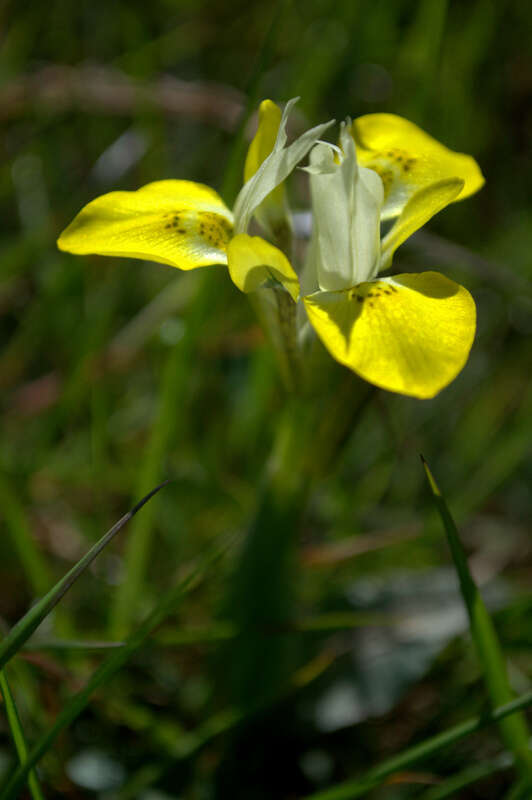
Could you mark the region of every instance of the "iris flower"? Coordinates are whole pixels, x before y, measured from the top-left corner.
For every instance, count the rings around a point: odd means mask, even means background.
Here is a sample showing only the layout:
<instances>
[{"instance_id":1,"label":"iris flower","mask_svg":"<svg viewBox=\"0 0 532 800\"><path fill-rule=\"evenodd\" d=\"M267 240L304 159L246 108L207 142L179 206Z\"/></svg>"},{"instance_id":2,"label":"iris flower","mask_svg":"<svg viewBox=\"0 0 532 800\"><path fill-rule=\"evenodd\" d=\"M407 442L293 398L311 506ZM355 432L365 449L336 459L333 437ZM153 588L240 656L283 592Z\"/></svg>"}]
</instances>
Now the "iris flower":
<instances>
[{"instance_id":1,"label":"iris flower","mask_svg":"<svg viewBox=\"0 0 532 800\"><path fill-rule=\"evenodd\" d=\"M278 107L269 101L262 103L260 133L251 144L246 163L244 184L231 211L215 190L203 184L185 180L164 180L150 183L135 191L115 191L99 197L87 204L63 232L57 242L59 249L79 255L93 254L134 258L153 261L187 270L214 264L227 264L227 247L233 236L246 231L255 212L267 229L269 220L276 221L278 215L267 213L270 207L275 209L284 202L283 182L333 122L326 123L309 130L287 147L286 127L289 114L296 100L291 100L286 106L282 115Z\"/></svg>"},{"instance_id":2,"label":"iris flower","mask_svg":"<svg viewBox=\"0 0 532 800\"><path fill-rule=\"evenodd\" d=\"M460 372L467 360L474 337L476 318L474 301L466 289L436 271L380 277L379 273L390 267L395 249L443 207L478 190L484 181L476 162L469 156L452 152L407 120L386 113L360 117L351 125L343 124L340 137L341 151L337 155L330 145L319 144L310 152L310 176L314 226L309 251L304 302L311 323L331 355L373 384L392 391L421 398L433 397ZM390 227L381 239L383 224Z\"/></svg>"},{"instance_id":3,"label":"iris flower","mask_svg":"<svg viewBox=\"0 0 532 800\"><path fill-rule=\"evenodd\" d=\"M312 128L287 147L286 124L293 100L281 111L271 100L261 103L258 130L249 148L244 171L245 182L231 212L213 189L190 181L168 180L149 184L135 192L112 192L94 200L83 209L57 241L60 249L79 254L117 255L151 260L188 270L209 264L227 264L233 282L244 292L273 288L279 303L280 326L296 322L296 305L301 299L310 323L332 357L371 383L388 390L420 398L432 397L453 380L466 363L474 337L476 316L474 300L466 289L436 271L380 277L378 273L389 268L396 248L447 204L468 197L483 185L483 177L473 158L447 149L412 123L392 114L370 114L342 125L339 147L319 141L331 122ZM276 245L288 240L290 228L284 181L308 152L313 228L305 262L299 278L285 252L262 237L247 234L253 216Z\"/></svg>"}]
</instances>

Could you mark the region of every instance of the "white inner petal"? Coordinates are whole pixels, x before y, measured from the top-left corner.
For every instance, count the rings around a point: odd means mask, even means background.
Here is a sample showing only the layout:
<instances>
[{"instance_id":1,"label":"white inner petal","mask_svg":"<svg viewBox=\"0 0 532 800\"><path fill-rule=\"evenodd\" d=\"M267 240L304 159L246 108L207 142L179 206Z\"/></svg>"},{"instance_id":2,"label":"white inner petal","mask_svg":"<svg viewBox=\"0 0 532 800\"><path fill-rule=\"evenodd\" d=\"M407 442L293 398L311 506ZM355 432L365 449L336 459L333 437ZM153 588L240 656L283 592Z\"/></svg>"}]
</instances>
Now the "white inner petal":
<instances>
[{"instance_id":1,"label":"white inner petal","mask_svg":"<svg viewBox=\"0 0 532 800\"><path fill-rule=\"evenodd\" d=\"M347 125L343 123L340 137L342 152L339 160L332 146L323 144L316 145L311 153L309 166L314 222L312 240L313 258L319 286L323 291L334 291L346 289L372 277L378 269L380 250L380 214L383 201L383 190L381 178L372 170L358 166L354 142L347 129Z\"/></svg>"},{"instance_id":2,"label":"white inner petal","mask_svg":"<svg viewBox=\"0 0 532 800\"><path fill-rule=\"evenodd\" d=\"M245 184L237 197L234 208L235 233L242 233L246 232L254 212L271 191L282 183L320 138L324 131L333 124L334 120L315 127L305 132L289 146L285 147L287 138L286 131L287 120L292 106L297 102L297 98L291 100L287 103L283 113L275 145L270 155L266 158L257 171Z\"/></svg>"}]
</instances>

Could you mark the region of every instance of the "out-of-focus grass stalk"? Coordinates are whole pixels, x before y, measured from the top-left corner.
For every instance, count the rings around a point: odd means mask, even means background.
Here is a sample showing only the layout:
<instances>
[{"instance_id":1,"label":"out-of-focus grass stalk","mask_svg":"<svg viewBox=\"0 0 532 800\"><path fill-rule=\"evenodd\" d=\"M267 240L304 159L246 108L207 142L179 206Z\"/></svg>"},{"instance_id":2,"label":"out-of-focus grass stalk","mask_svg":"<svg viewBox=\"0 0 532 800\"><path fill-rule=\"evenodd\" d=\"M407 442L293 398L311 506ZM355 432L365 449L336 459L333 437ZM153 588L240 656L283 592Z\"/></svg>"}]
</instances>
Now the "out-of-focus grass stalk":
<instances>
[{"instance_id":1,"label":"out-of-focus grass stalk","mask_svg":"<svg viewBox=\"0 0 532 800\"><path fill-rule=\"evenodd\" d=\"M30 590L33 594L38 596L44 593L52 581L48 566L37 546L28 524L24 510L18 500L16 493L5 476L0 474L0 513L4 518L6 529L11 539L12 546L18 556Z\"/></svg>"},{"instance_id":2,"label":"out-of-focus grass stalk","mask_svg":"<svg viewBox=\"0 0 532 800\"><path fill-rule=\"evenodd\" d=\"M383 783L391 775L409 768L416 763L430 756L493 723L498 722L532 705L532 692L528 692L509 703L498 707L482 715L463 722L400 753L372 768L357 778L350 780L326 790L307 796L306 800L355 800L366 795L370 790Z\"/></svg>"},{"instance_id":3,"label":"out-of-focus grass stalk","mask_svg":"<svg viewBox=\"0 0 532 800\"><path fill-rule=\"evenodd\" d=\"M513 759L504 752L502 755L488 762L483 762L472 766L447 779L437 786L432 788L425 792L420 796L419 800L445 800L448 798L457 797L456 793L470 785L505 770L509 769L513 764Z\"/></svg>"},{"instance_id":4,"label":"out-of-focus grass stalk","mask_svg":"<svg viewBox=\"0 0 532 800\"><path fill-rule=\"evenodd\" d=\"M459 579L461 591L468 614L471 633L489 697L493 706L499 705L511 701L513 696L508 679L505 661L493 624L480 593L472 577L456 526L443 496L424 458L423 463L433 499L444 526L454 563ZM522 776L532 787L532 752L529 745L530 736L524 715L517 714L501 721L499 726L503 740L506 746L514 755L516 766Z\"/></svg>"},{"instance_id":5,"label":"out-of-focus grass stalk","mask_svg":"<svg viewBox=\"0 0 532 800\"><path fill-rule=\"evenodd\" d=\"M131 800L140 796L143 790L152 785L167 772L175 768L177 760L190 759L214 739L230 731L270 706L271 698L266 698L244 709L231 707L215 713L195 729L183 731L180 737L173 735L170 740L168 735L158 738L158 742L154 742L159 748L159 755L166 754L163 760L139 769L118 792L117 800ZM292 674L287 684L283 686L273 701L278 701L318 679L334 660L334 655L330 653L320 653ZM148 725L152 734L157 730L155 720Z\"/></svg>"},{"instance_id":6,"label":"out-of-focus grass stalk","mask_svg":"<svg viewBox=\"0 0 532 800\"><path fill-rule=\"evenodd\" d=\"M296 545L300 517L305 508L310 476L304 465L304 452L309 433L308 428L312 410L296 395L287 398L286 405L278 419L275 444L258 495L258 504L239 555L234 574L229 583L225 611L228 618L240 633L226 648L227 673L229 677L233 702L246 707L275 694L287 680L294 667L293 638L289 635L297 577Z\"/></svg>"},{"instance_id":7,"label":"out-of-focus grass stalk","mask_svg":"<svg viewBox=\"0 0 532 800\"><path fill-rule=\"evenodd\" d=\"M243 163L247 145L244 136L247 122L258 103L262 77L269 66L275 36L278 31L278 27L283 14L291 0L278 0L273 14L271 23L265 36L245 89L247 100L239 125L233 139L233 144L229 155L222 185L221 193L226 203L232 205L236 197L242 179Z\"/></svg>"},{"instance_id":8,"label":"out-of-focus grass stalk","mask_svg":"<svg viewBox=\"0 0 532 800\"><path fill-rule=\"evenodd\" d=\"M0 669L0 690L3 698L7 721L13 740L17 754L21 763L26 760L28 752L26 743L22 727L15 703L5 671ZM44 796L41 790L35 770L32 769L29 773L28 782L29 791L33 800L44 800Z\"/></svg>"},{"instance_id":9,"label":"out-of-focus grass stalk","mask_svg":"<svg viewBox=\"0 0 532 800\"><path fill-rule=\"evenodd\" d=\"M292 621L286 632L317 634L321 632L325 634L360 627L389 626L397 623L397 618L390 614L375 612L331 612ZM163 647L182 647L212 644L229 640L239 635L237 628L230 623L220 621L212 624L195 628L176 630L159 631L151 640L152 646ZM124 641L102 641L58 639L29 642L25 647L25 651L79 652L86 653L116 649L124 646Z\"/></svg>"},{"instance_id":10,"label":"out-of-focus grass stalk","mask_svg":"<svg viewBox=\"0 0 532 800\"><path fill-rule=\"evenodd\" d=\"M61 732L67 728L79 715L87 705L94 691L105 684L120 670L133 654L141 648L155 628L159 626L169 614L175 612L178 604L184 595L198 584L205 575L209 566L219 559L224 550L220 549L206 557L171 589L166 592L146 619L120 649L114 651L103 661L83 688L79 691L65 704L52 725L31 750L24 762L17 769L8 781L0 795L0 800L12 800L17 797L29 773L53 744Z\"/></svg>"},{"instance_id":11,"label":"out-of-focus grass stalk","mask_svg":"<svg viewBox=\"0 0 532 800\"><path fill-rule=\"evenodd\" d=\"M294 612L299 566L296 554L300 524L312 485L331 468L346 442L363 416L370 394L364 393L357 398L359 380L349 380L343 386L339 400L331 410L330 392L324 395L322 386L307 393L304 386L296 393L286 395L284 408L278 415L275 440L265 472L257 509L251 523L233 576L230 583L224 612L239 633L226 649L233 701L246 706L256 701L258 693L273 697L297 663L297 638L288 634L294 631ZM323 422L333 416L331 424Z\"/></svg>"},{"instance_id":12,"label":"out-of-focus grass stalk","mask_svg":"<svg viewBox=\"0 0 532 800\"><path fill-rule=\"evenodd\" d=\"M204 313L208 313L208 285L195 301L195 319L168 359L161 386L161 396L158 413L141 470L139 481L139 494L159 479L161 462L168 449L177 416L177 399L181 387L186 384L187 369L195 337L200 328ZM113 637L122 637L129 628L135 612L135 601L141 594L148 562L150 530L152 522L152 515L146 515L145 519L137 521L131 533L125 555L125 576L116 593L110 621L110 630ZM246 143L244 137L246 123L258 100L262 76L268 65L274 36L285 5L289 0L278 0L270 27L265 37L247 85L247 103L239 125L233 139L233 143L228 159L221 192L226 202L231 205L235 198L241 179ZM201 278L204 282L210 280L208 275Z\"/></svg>"},{"instance_id":13,"label":"out-of-focus grass stalk","mask_svg":"<svg viewBox=\"0 0 532 800\"><path fill-rule=\"evenodd\" d=\"M12 628L0 644L0 670L22 646L50 612L55 607L77 579L104 548L124 526L167 482L165 482L154 489L147 495L131 510L126 514L67 572L65 576L52 587Z\"/></svg>"},{"instance_id":14,"label":"out-of-focus grass stalk","mask_svg":"<svg viewBox=\"0 0 532 800\"><path fill-rule=\"evenodd\" d=\"M408 45L402 49L399 56L400 62L399 69L410 71L417 70L417 74L423 74L423 80L418 82L418 89L412 103L420 122L429 122L431 112L436 101L439 101L439 68L448 8L448 0L422 0L417 5L417 12L410 30L407 35Z\"/></svg>"},{"instance_id":15,"label":"out-of-focus grass stalk","mask_svg":"<svg viewBox=\"0 0 532 800\"><path fill-rule=\"evenodd\" d=\"M521 780L514 784L511 788L505 795L504 800L530 800L530 786L527 781Z\"/></svg>"},{"instance_id":16,"label":"out-of-focus grass stalk","mask_svg":"<svg viewBox=\"0 0 532 800\"><path fill-rule=\"evenodd\" d=\"M179 397L186 383L187 367L189 363L193 333L188 329L181 340L174 344L166 362L161 382L158 409L146 451L139 463L139 477L136 493L143 496L148 488L160 480L164 462L172 443L179 412ZM142 594L149 555L150 538L153 525L153 511L137 517L133 525L125 548L124 565L124 579L117 589L111 611L110 629L112 638L122 638L129 628L137 610L137 600ZM197 303L202 298L196 298Z\"/></svg>"}]
</instances>

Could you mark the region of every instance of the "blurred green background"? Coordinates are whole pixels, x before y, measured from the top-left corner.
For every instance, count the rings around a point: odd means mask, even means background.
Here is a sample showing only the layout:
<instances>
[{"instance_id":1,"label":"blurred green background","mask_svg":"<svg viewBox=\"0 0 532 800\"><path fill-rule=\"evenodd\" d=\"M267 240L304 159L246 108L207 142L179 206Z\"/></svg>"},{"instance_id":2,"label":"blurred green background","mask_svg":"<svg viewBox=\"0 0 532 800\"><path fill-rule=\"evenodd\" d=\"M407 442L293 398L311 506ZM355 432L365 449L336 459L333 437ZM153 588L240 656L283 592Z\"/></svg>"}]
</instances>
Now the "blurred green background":
<instances>
[{"instance_id":1,"label":"blurred green background","mask_svg":"<svg viewBox=\"0 0 532 800\"><path fill-rule=\"evenodd\" d=\"M42 763L43 783L51 798L296 798L330 785L482 708L484 698L442 530L434 517L417 454L426 456L459 523L474 572L493 608L516 692L530 689L532 676L532 546L532 223L532 6L518 1L292 0L275 9L269 2L155 0L150 3L55 0L44 3L5 0L0 7L0 205L0 292L2 423L0 482L0 620L8 628L138 498L166 476L175 480L139 515L135 534L149 566L140 594L124 600L138 621L181 569L218 543L228 542L228 553L142 653L101 693ZM338 458L316 483L297 543L301 577L290 613L299 650L298 680L275 701L237 721L226 713L231 700L223 681L220 608L235 560L233 543L248 527L285 398L276 363L247 302L219 266L186 274L144 262L74 257L56 251L55 238L83 205L98 194L171 177L203 181L232 197L236 188L225 170L230 157L241 170L233 141L250 92L281 102L300 94L292 133L331 118L386 110L409 117L451 148L475 155L488 181L480 194L447 209L399 250L395 270L439 269L470 288L478 305L478 332L469 363L457 380L432 401L419 401L377 391L364 403L365 386L353 380L353 404L364 404ZM52 647L54 639L106 640L121 627L117 599L130 533L126 531L79 582L12 668L11 678L28 739L42 732L101 659L99 652ZM428 784L501 752L496 730L489 729L434 758L416 773L367 795L385 799L420 797ZM503 770L456 795L465 798L501 798L513 778ZM0 767L7 770L13 759L8 727L0 721ZM304 178L296 176L292 204L302 210L308 202ZM268 649L267 632L255 646Z\"/></svg>"}]
</instances>

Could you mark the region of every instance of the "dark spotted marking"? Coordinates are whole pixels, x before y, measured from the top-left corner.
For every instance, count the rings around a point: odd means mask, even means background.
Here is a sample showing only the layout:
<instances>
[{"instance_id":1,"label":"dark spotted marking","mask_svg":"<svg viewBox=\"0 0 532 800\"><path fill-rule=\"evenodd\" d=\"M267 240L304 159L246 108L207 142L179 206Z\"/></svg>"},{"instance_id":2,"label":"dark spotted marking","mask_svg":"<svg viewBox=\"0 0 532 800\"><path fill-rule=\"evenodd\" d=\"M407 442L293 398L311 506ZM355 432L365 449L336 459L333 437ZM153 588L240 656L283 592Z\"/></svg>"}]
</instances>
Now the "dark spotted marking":
<instances>
[{"instance_id":1,"label":"dark spotted marking","mask_svg":"<svg viewBox=\"0 0 532 800\"><path fill-rule=\"evenodd\" d=\"M215 212L205 211L197 212L193 210L180 209L179 212L175 211L166 212L162 215L165 222L164 226L166 230L174 229L177 234L195 237L199 236L213 248L224 248L232 232L232 224L226 219Z\"/></svg>"}]
</instances>

